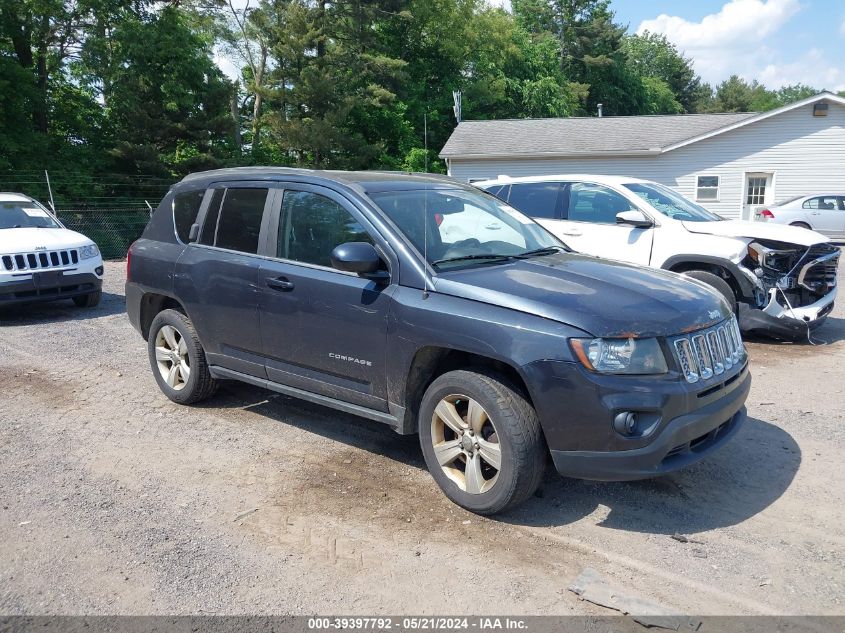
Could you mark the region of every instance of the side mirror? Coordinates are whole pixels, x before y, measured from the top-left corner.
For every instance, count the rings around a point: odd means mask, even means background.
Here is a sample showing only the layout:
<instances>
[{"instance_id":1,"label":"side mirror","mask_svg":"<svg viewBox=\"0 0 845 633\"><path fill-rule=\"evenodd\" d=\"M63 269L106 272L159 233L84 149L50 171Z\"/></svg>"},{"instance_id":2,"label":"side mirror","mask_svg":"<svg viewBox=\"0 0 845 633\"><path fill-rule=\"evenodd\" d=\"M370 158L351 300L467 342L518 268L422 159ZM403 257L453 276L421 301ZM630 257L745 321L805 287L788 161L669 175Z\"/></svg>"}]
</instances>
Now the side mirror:
<instances>
[{"instance_id":1,"label":"side mirror","mask_svg":"<svg viewBox=\"0 0 845 633\"><path fill-rule=\"evenodd\" d=\"M200 227L198 223L194 223L190 228L188 238L188 243L195 243L198 237Z\"/></svg>"},{"instance_id":2,"label":"side mirror","mask_svg":"<svg viewBox=\"0 0 845 633\"><path fill-rule=\"evenodd\" d=\"M638 210L630 210L618 213L617 212L616 219L617 224L622 224L631 226L637 228L650 228L654 226L653 221L647 217L644 213Z\"/></svg>"},{"instance_id":3,"label":"side mirror","mask_svg":"<svg viewBox=\"0 0 845 633\"><path fill-rule=\"evenodd\" d=\"M341 271L357 273L359 275L375 279L385 279L389 276L383 268L382 260L373 246L365 242L349 242L337 246L333 250L330 257L332 266Z\"/></svg>"}]
</instances>

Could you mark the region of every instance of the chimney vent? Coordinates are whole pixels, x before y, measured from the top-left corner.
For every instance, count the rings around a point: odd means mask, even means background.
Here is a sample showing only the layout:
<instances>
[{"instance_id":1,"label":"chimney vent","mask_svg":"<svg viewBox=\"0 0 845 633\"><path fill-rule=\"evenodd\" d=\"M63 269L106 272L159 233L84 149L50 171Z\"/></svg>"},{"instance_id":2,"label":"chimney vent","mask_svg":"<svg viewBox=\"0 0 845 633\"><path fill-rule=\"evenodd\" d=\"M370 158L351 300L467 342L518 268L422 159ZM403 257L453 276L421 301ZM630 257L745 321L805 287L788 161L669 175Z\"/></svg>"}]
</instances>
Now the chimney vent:
<instances>
[{"instance_id":1,"label":"chimney vent","mask_svg":"<svg viewBox=\"0 0 845 633\"><path fill-rule=\"evenodd\" d=\"M603 105L602 103L598 103L597 106L598 113L598 117L601 118L603 115Z\"/></svg>"}]
</instances>

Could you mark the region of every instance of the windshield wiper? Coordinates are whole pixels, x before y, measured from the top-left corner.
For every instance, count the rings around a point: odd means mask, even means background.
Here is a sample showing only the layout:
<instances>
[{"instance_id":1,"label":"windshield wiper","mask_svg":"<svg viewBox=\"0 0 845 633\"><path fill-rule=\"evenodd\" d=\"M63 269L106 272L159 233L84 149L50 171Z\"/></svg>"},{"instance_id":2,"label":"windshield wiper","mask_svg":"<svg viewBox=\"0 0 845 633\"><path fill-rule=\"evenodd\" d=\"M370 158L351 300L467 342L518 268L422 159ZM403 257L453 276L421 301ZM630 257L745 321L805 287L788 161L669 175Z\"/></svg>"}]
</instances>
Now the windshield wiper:
<instances>
[{"instance_id":1,"label":"windshield wiper","mask_svg":"<svg viewBox=\"0 0 845 633\"><path fill-rule=\"evenodd\" d=\"M470 255L466 255L440 259L433 261L432 264L438 264L450 262L466 261L486 259L486 260L501 261L505 261L514 258L514 255L490 254L472 254Z\"/></svg>"},{"instance_id":2,"label":"windshield wiper","mask_svg":"<svg viewBox=\"0 0 845 633\"><path fill-rule=\"evenodd\" d=\"M529 251L515 255L512 257L521 259L539 255L545 255L552 254L563 251L565 252L565 248L558 246L550 246Z\"/></svg>"}]
</instances>

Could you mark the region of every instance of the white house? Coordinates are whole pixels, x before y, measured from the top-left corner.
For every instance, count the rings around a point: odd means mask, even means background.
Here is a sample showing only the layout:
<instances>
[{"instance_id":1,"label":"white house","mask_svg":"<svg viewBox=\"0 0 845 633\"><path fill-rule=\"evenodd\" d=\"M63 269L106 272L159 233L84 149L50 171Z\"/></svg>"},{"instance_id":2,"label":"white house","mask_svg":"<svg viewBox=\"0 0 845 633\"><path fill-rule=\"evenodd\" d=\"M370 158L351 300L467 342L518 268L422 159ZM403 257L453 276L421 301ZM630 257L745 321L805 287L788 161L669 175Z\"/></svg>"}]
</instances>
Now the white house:
<instances>
[{"instance_id":1,"label":"white house","mask_svg":"<svg viewBox=\"0 0 845 633\"><path fill-rule=\"evenodd\" d=\"M746 113L469 121L459 123L439 155L446 160L450 176L470 182L491 178L576 173L623 175L653 180L672 187L723 217L751 219L755 208L794 196L845 189L845 98L826 92L765 113Z\"/></svg>"}]
</instances>

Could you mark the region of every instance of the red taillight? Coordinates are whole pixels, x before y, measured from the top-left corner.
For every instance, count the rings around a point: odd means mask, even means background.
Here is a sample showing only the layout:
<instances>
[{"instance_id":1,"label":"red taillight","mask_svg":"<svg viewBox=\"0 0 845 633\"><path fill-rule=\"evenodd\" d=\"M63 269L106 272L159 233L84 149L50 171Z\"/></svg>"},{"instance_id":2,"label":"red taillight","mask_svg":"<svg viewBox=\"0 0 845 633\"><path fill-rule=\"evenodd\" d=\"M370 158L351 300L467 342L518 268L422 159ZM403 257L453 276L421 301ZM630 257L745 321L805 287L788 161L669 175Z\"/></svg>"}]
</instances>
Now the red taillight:
<instances>
[{"instance_id":1,"label":"red taillight","mask_svg":"<svg viewBox=\"0 0 845 633\"><path fill-rule=\"evenodd\" d=\"M435 221L437 226L439 226L442 224L444 217L443 215L439 213L435 213L434 216Z\"/></svg>"},{"instance_id":2,"label":"red taillight","mask_svg":"<svg viewBox=\"0 0 845 633\"><path fill-rule=\"evenodd\" d=\"M763 218L770 219L774 219L774 216L775 217L771 211L767 209L764 209L760 211L760 216Z\"/></svg>"},{"instance_id":3,"label":"red taillight","mask_svg":"<svg viewBox=\"0 0 845 633\"><path fill-rule=\"evenodd\" d=\"M130 282L131 259L132 253L132 249L136 243L134 242L130 246L127 252L126 263L126 280Z\"/></svg>"}]
</instances>

